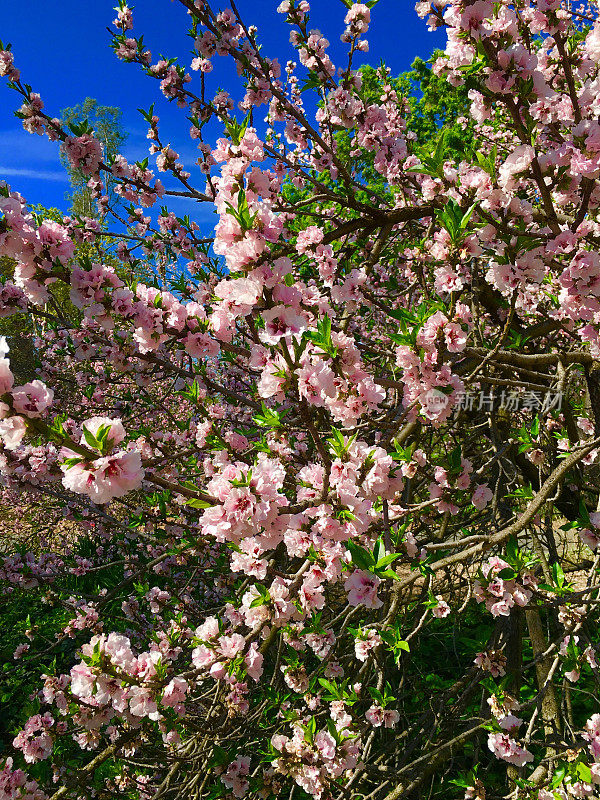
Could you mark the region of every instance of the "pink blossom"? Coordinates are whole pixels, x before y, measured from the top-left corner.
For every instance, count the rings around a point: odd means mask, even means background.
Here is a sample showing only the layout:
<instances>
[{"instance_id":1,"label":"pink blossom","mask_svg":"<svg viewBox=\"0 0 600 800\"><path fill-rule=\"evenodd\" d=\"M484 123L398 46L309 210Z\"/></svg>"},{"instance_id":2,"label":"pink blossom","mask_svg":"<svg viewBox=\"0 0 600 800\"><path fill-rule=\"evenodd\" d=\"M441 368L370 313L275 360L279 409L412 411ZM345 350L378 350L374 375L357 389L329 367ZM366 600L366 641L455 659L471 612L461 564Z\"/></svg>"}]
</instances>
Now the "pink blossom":
<instances>
[{"instance_id":1,"label":"pink blossom","mask_svg":"<svg viewBox=\"0 0 600 800\"><path fill-rule=\"evenodd\" d=\"M40 417L45 410L52 404L54 393L42 381L35 380L22 386L14 387L11 391L15 411L28 417L33 418Z\"/></svg>"},{"instance_id":2,"label":"pink blossom","mask_svg":"<svg viewBox=\"0 0 600 800\"><path fill-rule=\"evenodd\" d=\"M336 757L336 743L334 738L327 732L323 731L319 731L315 737L315 744L320 754L324 759L331 760Z\"/></svg>"},{"instance_id":3,"label":"pink blossom","mask_svg":"<svg viewBox=\"0 0 600 800\"><path fill-rule=\"evenodd\" d=\"M250 762L250 758L246 756L238 756L228 767L225 773L221 778L222 782L230 789L232 790L234 795L238 798L244 797L248 790L249 786L249 782L246 777L249 773Z\"/></svg>"},{"instance_id":4,"label":"pink blossom","mask_svg":"<svg viewBox=\"0 0 600 800\"><path fill-rule=\"evenodd\" d=\"M99 141L89 134L84 134L77 137L70 136L65 139L63 146L68 159L73 168L81 170L84 174L89 175L97 174L100 163L102 159L102 147Z\"/></svg>"},{"instance_id":5,"label":"pink blossom","mask_svg":"<svg viewBox=\"0 0 600 800\"><path fill-rule=\"evenodd\" d=\"M437 618L444 618L448 616L451 612L450 606L448 604L441 596L436 596L437 603L432 609L432 614Z\"/></svg>"},{"instance_id":6,"label":"pink blossom","mask_svg":"<svg viewBox=\"0 0 600 800\"><path fill-rule=\"evenodd\" d=\"M0 434L4 447L8 450L15 450L21 443L27 429L26 423L22 417L14 416L3 419L0 419Z\"/></svg>"},{"instance_id":7,"label":"pink blossom","mask_svg":"<svg viewBox=\"0 0 600 800\"><path fill-rule=\"evenodd\" d=\"M517 175L526 171L535 157L535 152L530 145L520 145L512 152L501 167L500 166L498 181L502 188L507 189L513 188L515 183L514 178Z\"/></svg>"},{"instance_id":8,"label":"pink blossom","mask_svg":"<svg viewBox=\"0 0 600 800\"><path fill-rule=\"evenodd\" d=\"M476 665L485 671L489 672L493 677L497 677L505 675L506 657L501 652L495 651L490 652L479 652L474 660Z\"/></svg>"},{"instance_id":9,"label":"pink blossom","mask_svg":"<svg viewBox=\"0 0 600 800\"><path fill-rule=\"evenodd\" d=\"M588 546L591 550L595 551L598 546L600 542L600 533L596 530L592 530L587 528L583 528L578 530L579 537L584 544ZM2 423L0 421L0 435L1 433L1 427Z\"/></svg>"},{"instance_id":10,"label":"pink blossom","mask_svg":"<svg viewBox=\"0 0 600 800\"><path fill-rule=\"evenodd\" d=\"M324 235L323 231L319 228L315 226L310 226L298 233L296 249L299 254L303 254L314 248L323 241Z\"/></svg>"},{"instance_id":11,"label":"pink blossom","mask_svg":"<svg viewBox=\"0 0 600 800\"><path fill-rule=\"evenodd\" d=\"M222 655L227 658L233 658L244 649L245 644L244 639L240 634L233 634L229 636L222 636L219 638L218 645L219 650Z\"/></svg>"},{"instance_id":12,"label":"pink blossom","mask_svg":"<svg viewBox=\"0 0 600 800\"><path fill-rule=\"evenodd\" d=\"M60 466L64 474L62 480L64 487L76 493L87 495L92 501L101 504L107 503L114 498L121 497L141 486L144 473L141 463L140 453L136 451L121 451L114 454L94 460L88 464L82 461L73 465L65 464Z\"/></svg>"},{"instance_id":13,"label":"pink blossom","mask_svg":"<svg viewBox=\"0 0 600 800\"><path fill-rule=\"evenodd\" d=\"M382 640L378 633L375 630L369 629L362 633L361 638L355 638L355 655L358 660L364 662L367 660L369 653L381 644Z\"/></svg>"},{"instance_id":14,"label":"pink blossom","mask_svg":"<svg viewBox=\"0 0 600 800\"><path fill-rule=\"evenodd\" d=\"M533 755L506 734L500 733L491 733L488 737L488 747L498 758L520 767L529 762L533 761Z\"/></svg>"},{"instance_id":15,"label":"pink blossom","mask_svg":"<svg viewBox=\"0 0 600 800\"><path fill-rule=\"evenodd\" d=\"M256 681L259 681L263 672L263 655L258 650L257 644L253 642L250 647L244 660L246 665L247 674Z\"/></svg>"},{"instance_id":16,"label":"pink blossom","mask_svg":"<svg viewBox=\"0 0 600 800\"><path fill-rule=\"evenodd\" d=\"M157 709L157 704L149 690L138 686L134 686L130 689L129 698L129 707L131 714L137 717L148 717L151 719L158 719L160 715Z\"/></svg>"},{"instance_id":17,"label":"pink blossom","mask_svg":"<svg viewBox=\"0 0 600 800\"><path fill-rule=\"evenodd\" d=\"M483 510L493 497L493 493L489 487L485 484L483 484L476 487L471 501L478 510Z\"/></svg>"},{"instance_id":18,"label":"pink blossom","mask_svg":"<svg viewBox=\"0 0 600 800\"><path fill-rule=\"evenodd\" d=\"M194 358L201 358L214 357L219 354L220 347L217 341L209 336L207 333L200 332L198 333L189 333L184 341L186 352Z\"/></svg>"},{"instance_id":19,"label":"pink blossom","mask_svg":"<svg viewBox=\"0 0 600 800\"><path fill-rule=\"evenodd\" d=\"M367 721L374 727L394 728L400 717L399 713L397 711L390 709L385 709L377 705L372 705L365 714Z\"/></svg>"},{"instance_id":20,"label":"pink blossom","mask_svg":"<svg viewBox=\"0 0 600 800\"><path fill-rule=\"evenodd\" d=\"M71 670L71 690L75 696L82 698L88 698L92 696L95 683L95 676L87 665L83 664L75 665Z\"/></svg>"},{"instance_id":21,"label":"pink blossom","mask_svg":"<svg viewBox=\"0 0 600 800\"><path fill-rule=\"evenodd\" d=\"M186 694L189 690L189 686L186 680L180 677L174 677L167 685L164 690L161 702L163 706L176 707L181 705L185 700Z\"/></svg>"},{"instance_id":22,"label":"pink blossom","mask_svg":"<svg viewBox=\"0 0 600 800\"><path fill-rule=\"evenodd\" d=\"M377 588L381 582L379 578L372 574L363 570L356 570L345 580L344 587L348 593L348 603L353 606L364 605L368 608L380 608L383 603L377 596Z\"/></svg>"},{"instance_id":23,"label":"pink blossom","mask_svg":"<svg viewBox=\"0 0 600 800\"><path fill-rule=\"evenodd\" d=\"M204 623L195 629L195 634L198 639L206 641L216 638L219 633L219 627L218 620L212 616L206 619Z\"/></svg>"},{"instance_id":24,"label":"pink blossom","mask_svg":"<svg viewBox=\"0 0 600 800\"><path fill-rule=\"evenodd\" d=\"M5 358L0 358L0 395L3 395L10 391L14 382L14 378L10 366L9 360Z\"/></svg>"}]
</instances>

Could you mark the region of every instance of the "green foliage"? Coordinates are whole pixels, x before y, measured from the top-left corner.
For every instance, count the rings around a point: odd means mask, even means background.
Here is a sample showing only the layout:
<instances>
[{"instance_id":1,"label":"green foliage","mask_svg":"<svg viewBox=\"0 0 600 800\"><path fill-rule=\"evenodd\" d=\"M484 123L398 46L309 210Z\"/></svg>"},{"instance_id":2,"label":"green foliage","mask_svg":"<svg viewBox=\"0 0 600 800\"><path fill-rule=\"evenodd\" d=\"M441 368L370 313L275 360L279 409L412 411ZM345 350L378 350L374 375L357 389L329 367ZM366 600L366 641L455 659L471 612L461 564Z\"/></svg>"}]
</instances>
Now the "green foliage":
<instances>
[{"instance_id":1,"label":"green foliage","mask_svg":"<svg viewBox=\"0 0 600 800\"><path fill-rule=\"evenodd\" d=\"M407 121L407 128L416 135L416 144L418 148L429 148L438 141L442 130L445 132L445 153L449 160L466 158L473 154L475 147L472 119L467 120L465 126L456 120L468 117L470 102L468 98L468 91L465 86L455 87L449 84L445 77L437 76L432 69L432 64L441 53L436 50L428 61L418 58L414 61L410 70L395 78L389 79L389 83L400 96L405 99L408 106ZM382 92L382 82L380 72L373 67L365 66L360 71L363 83L362 96L368 102L378 102Z\"/></svg>"},{"instance_id":2,"label":"green foliage","mask_svg":"<svg viewBox=\"0 0 600 800\"><path fill-rule=\"evenodd\" d=\"M119 107L99 105L96 99L87 96L83 103L63 109L61 113L61 124L68 127L75 135L92 131L102 145L106 162L111 163L128 137L122 123L122 113ZM70 166L65 155L61 152L61 160L68 172L73 190L65 196L70 202L73 214L95 217L96 213L87 184L88 177L79 170ZM108 178L108 194L114 198L112 191L112 182Z\"/></svg>"},{"instance_id":3,"label":"green foliage","mask_svg":"<svg viewBox=\"0 0 600 800\"><path fill-rule=\"evenodd\" d=\"M442 128L446 131L447 151L450 158L466 158L475 150L473 127L471 119L465 127L456 121L462 117L467 117L470 103L466 86L453 87L446 78L436 75L431 68L432 63L441 53L437 50L428 61L418 58L413 62L411 70L399 77L398 82L404 89L407 96L411 112L408 128L416 134L418 145L428 145L437 139Z\"/></svg>"},{"instance_id":4,"label":"green foliage","mask_svg":"<svg viewBox=\"0 0 600 800\"><path fill-rule=\"evenodd\" d=\"M98 597L103 590L110 590L123 579L123 567L116 566L107 570L78 577L71 576L53 585L52 595L47 597L36 588L15 587L13 591L2 595L2 634L0 638L0 706L3 710L0 720L0 757L14 753L9 743L27 718L39 710L39 701L32 699L40 689L39 674L53 675L69 670L79 646L89 639L90 630L84 630L74 638L60 635L67 623L76 616L71 600L74 593ZM74 552L83 558L89 557L98 545L91 539L83 536L75 545ZM12 656L18 646L28 642L29 635L34 643L30 650L17 660ZM108 606L106 610L116 628L122 627L119 609ZM29 522L36 528L37 522L33 516ZM25 554L28 547L16 548Z\"/></svg>"},{"instance_id":5,"label":"green foliage","mask_svg":"<svg viewBox=\"0 0 600 800\"><path fill-rule=\"evenodd\" d=\"M397 93L400 115L406 120L407 131L414 135L411 150L431 174L441 175L444 162L474 158L476 147L473 122L469 117L470 104L467 86L454 87L432 71L432 64L439 54L437 50L428 61L417 58L410 70L395 78L389 76L384 68L360 67L361 88L359 93L366 106L381 103L388 85ZM339 157L370 191L353 187L353 201L371 204L374 194L393 205L394 198L387 183L373 165L375 153L354 155L355 145L354 137L347 130L337 130L334 134ZM452 229L457 245L464 232L470 216L468 211L459 209L456 215L448 209L448 226ZM308 198L307 190L298 188L288 182L283 185L282 193L286 203L296 204ZM343 195L345 189L341 181L332 179L330 171L313 174L318 181ZM292 233L306 226L306 216L299 215L287 225ZM315 278L314 267L309 259L300 270L300 276L305 279ZM307 203L304 207L307 216L319 218L321 209ZM340 266L343 275L358 265L347 259ZM309 75L303 88L316 88L320 84ZM483 160L482 169L492 169L482 155ZM424 163L433 158L428 168ZM395 317L395 309L391 310L390 315Z\"/></svg>"},{"instance_id":6,"label":"green foliage","mask_svg":"<svg viewBox=\"0 0 600 800\"><path fill-rule=\"evenodd\" d=\"M309 331L304 333L304 337L310 341L333 359L337 356L337 348L333 345L331 337L331 320L326 313L317 321L317 331Z\"/></svg>"},{"instance_id":7,"label":"green foliage","mask_svg":"<svg viewBox=\"0 0 600 800\"><path fill-rule=\"evenodd\" d=\"M372 572L379 578L390 578L397 579L400 577L389 567L392 563L402 557L402 554L398 553L387 554L381 537L375 544L372 552L362 547L351 540L347 541L347 546L352 556L352 562L360 569Z\"/></svg>"},{"instance_id":8,"label":"green foliage","mask_svg":"<svg viewBox=\"0 0 600 800\"><path fill-rule=\"evenodd\" d=\"M225 123L227 132L233 143L233 144L238 145L242 139L247 129L250 122L250 113L244 119L242 123L240 124L235 120L228 121Z\"/></svg>"}]
</instances>

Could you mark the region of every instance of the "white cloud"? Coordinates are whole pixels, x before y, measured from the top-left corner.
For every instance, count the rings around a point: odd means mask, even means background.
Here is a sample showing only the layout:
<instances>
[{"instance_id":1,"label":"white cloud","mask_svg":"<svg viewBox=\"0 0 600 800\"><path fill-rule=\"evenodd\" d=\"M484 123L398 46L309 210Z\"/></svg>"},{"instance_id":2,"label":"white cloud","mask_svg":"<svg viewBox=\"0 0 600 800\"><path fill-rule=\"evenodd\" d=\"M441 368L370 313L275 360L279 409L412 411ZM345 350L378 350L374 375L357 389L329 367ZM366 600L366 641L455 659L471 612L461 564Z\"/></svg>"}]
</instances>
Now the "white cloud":
<instances>
[{"instance_id":1,"label":"white cloud","mask_svg":"<svg viewBox=\"0 0 600 800\"><path fill-rule=\"evenodd\" d=\"M30 134L19 128L0 130L0 146L5 160L9 159L13 166L27 166L33 163L44 162L58 166L60 163L58 143L49 141L45 136Z\"/></svg>"},{"instance_id":2,"label":"white cloud","mask_svg":"<svg viewBox=\"0 0 600 800\"><path fill-rule=\"evenodd\" d=\"M3 177L15 177L28 178L40 180L69 183L69 179L65 172L48 170L39 170L24 168L16 168L0 165L0 179Z\"/></svg>"},{"instance_id":3,"label":"white cloud","mask_svg":"<svg viewBox=\"0 0 600 800\"><path fill-rule=\"evenodd\" d=\"M206 223L214 226L218 220L214 204L207 202L198 202L192 198L175 196L169 196L163 198L160 202L161 205L165 205L169 208L175 205L178 207L171 209L178 215L189 214L190 219L200 224Z\"/></svg>"}]
</instances>

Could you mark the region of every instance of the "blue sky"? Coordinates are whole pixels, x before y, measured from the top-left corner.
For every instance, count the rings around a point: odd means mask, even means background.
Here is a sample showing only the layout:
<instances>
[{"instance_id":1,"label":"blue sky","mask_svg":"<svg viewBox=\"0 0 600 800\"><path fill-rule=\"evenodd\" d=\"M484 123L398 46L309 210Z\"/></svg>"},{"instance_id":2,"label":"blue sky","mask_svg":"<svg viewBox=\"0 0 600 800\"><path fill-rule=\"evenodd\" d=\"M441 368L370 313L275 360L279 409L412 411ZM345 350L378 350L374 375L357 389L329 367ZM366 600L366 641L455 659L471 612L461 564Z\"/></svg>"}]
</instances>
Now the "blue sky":
<instances>
[{"instance_id":1,"label":"blue sky","mask_svg":"<svg viewBox=\"0 0 600 800\"><path fill-rule=\"evenodd\" d=\"M147 108L155 100L163 141L170 141L188 165L196 156L194 144L187 136L189 125L184 113L161 97L157 82L147 77L135 66L118 61L109 47L108 27L114 17L114 0L22 0L3 13L1 35L4 42L10 42L24 81L41 94L47 113L58 116L61 109L81 102L88 96L96 98L100 104L119 106L123 111L124 126L129 135L123 154L131 161L147 156L146 127L136 108ZM32 202L68 210L64 195L70 186L60 163L57 145L40 136L25 133L13 112L20 104L18 96L0 78L0 176ZM413 0L379 0L368 36L370 51L359 63L377 64L383 59L395 74L408 69L416 56L428 57L434 48L445 46L442 32L431 33L413 11ZM187 18L184 7L171 0L138 0L133 3L136 35L142 34L156 61L159 54L169 57L179 56L181 63L188 65L191 40L186 36ZM238 6L246 22L258 26L264 54L278 57L282 64L295 55L288 42L289 28L275 11L280 0L238 0ZM321 29L331 41L331 57L337 65L344 47L339 41L345 10L340 0L312 0L312 26ZM227 59L215 57L211 79L215 86L229 90L236 101L240 98L235 72L228 68ZM189 201L179 201L181 209L173 207L176 213L189 213Z\"/></svg>"}]
</instances>

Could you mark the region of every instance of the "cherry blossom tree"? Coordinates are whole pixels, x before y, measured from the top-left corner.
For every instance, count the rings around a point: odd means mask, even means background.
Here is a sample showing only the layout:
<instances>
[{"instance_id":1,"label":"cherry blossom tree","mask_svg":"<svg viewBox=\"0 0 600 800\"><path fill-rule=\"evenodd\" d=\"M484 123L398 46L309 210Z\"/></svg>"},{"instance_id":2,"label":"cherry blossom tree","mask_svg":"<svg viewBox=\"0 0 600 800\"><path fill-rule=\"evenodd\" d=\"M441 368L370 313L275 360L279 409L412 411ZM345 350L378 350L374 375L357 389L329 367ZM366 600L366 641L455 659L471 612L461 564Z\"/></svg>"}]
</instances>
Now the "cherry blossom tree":
<instances>
[{"instance_id":1,"label":"cherry blossom tree","mask_svg":"<svg viewBox=\"0 0 600 800\"><path fill-rule=\"evenodd\" d=\"M433 62L433 76L469 96L470 114L449 120L475 146L449 148L445 129L424 137L410 121L412 105L384 67L368 72L355 68L376 4L343 1L345 62L333 64L325 35L312 28L307 0L280 3L298 59L283 64L260 48L260 35L232 6L221 11L205 0L178 0L188 12L193 58L156 58L135 30L132 10L120 0L112 43L116 57L144 71L189 122L198 160L186 167L173 144L164 141L155 108L144 111L151 159L135 163L106 151L85 121L64 127L23 79L10 46L0 44L0 72L23 99L17 114L27 131L51 138L86 181L98 214L53 220L35 217L18 191L1 185L0 254L13 268L0 290L0 315L31 315L37 359L26 382L16 386L6 339L0 350L0 463L6 498L44 521L39 541L2 558L0 576L7 605L23 597L33 608L5 676L26 673L36 686L0 771L0 800L79 798L292 798L384 800L419 797L571 799L597 796L600 783L600 709L598 702L600 487L597 459L600 440L600 24L598 9L561 0L422 0L416 11L432 28L445 27L448 46ZM169 210L169 198L184 196L217 212L214 230ZM216 88L221 60L234 59L240 83L228 91ZM109 180L125 214L108 203ZM66 285L71 306L54 302Z\"/></svg>"}]
</instances>

